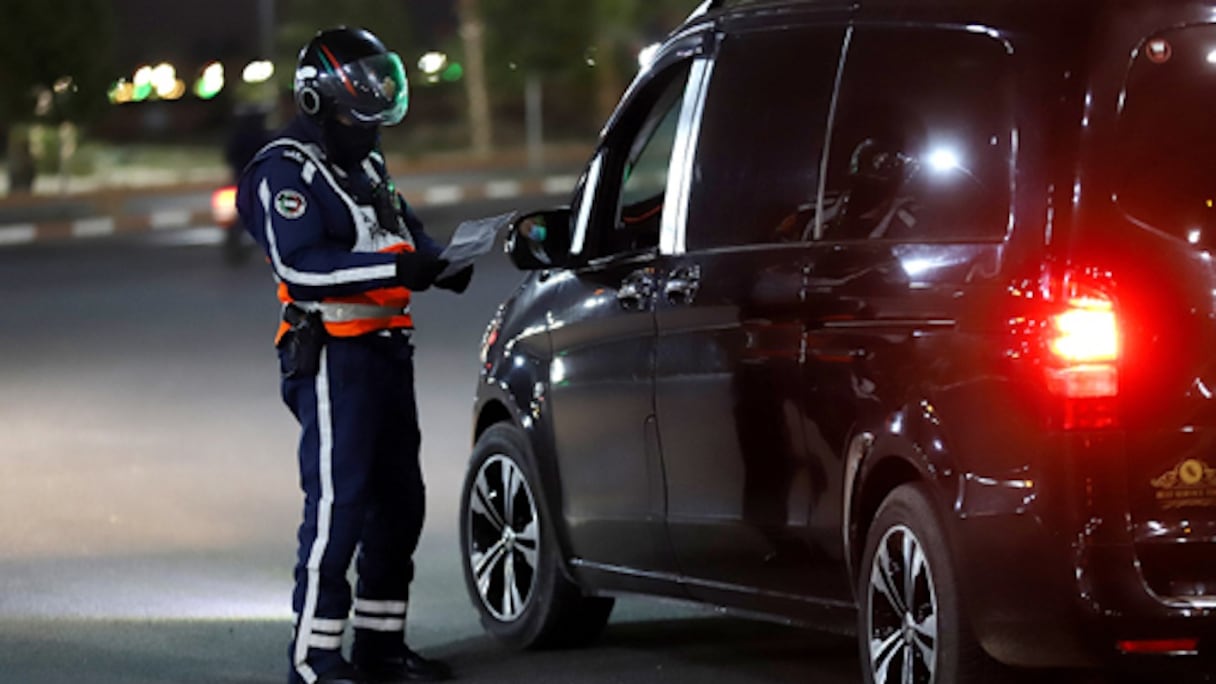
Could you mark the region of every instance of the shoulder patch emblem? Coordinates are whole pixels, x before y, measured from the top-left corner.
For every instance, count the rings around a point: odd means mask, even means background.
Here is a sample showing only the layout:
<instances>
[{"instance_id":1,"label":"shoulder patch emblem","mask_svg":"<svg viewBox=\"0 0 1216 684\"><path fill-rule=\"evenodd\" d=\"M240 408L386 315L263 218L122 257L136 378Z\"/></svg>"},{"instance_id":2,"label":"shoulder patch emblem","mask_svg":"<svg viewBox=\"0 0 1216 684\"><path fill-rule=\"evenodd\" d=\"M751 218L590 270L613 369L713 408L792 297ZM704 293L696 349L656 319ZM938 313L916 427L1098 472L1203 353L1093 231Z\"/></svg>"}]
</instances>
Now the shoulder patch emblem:
<instances>
[{"instance_id":1,"label":"shoulder patch emblem","mask_svg":"<svg viewBox=\"0 0 1216 684\"><path fill-rule=\"evenodd\" d=\"M283 151L282 156L283 158L294 161L302 165L306 162L304 155L296 149L288 148Z\"/></svg>"},{"instance_id":2,"label":"shoulder patch emblem","mask_svg":"<svg viewBox=\"0 0 1216 684\"><path fill-rule=\"evenodd\" d=\"M275 208L278 213L285 218L290 219L297 219L304 215L307 209L307 202L302 194L294 190L285 189L278 192L274 201Z\"/></svg>"}]
</instances>

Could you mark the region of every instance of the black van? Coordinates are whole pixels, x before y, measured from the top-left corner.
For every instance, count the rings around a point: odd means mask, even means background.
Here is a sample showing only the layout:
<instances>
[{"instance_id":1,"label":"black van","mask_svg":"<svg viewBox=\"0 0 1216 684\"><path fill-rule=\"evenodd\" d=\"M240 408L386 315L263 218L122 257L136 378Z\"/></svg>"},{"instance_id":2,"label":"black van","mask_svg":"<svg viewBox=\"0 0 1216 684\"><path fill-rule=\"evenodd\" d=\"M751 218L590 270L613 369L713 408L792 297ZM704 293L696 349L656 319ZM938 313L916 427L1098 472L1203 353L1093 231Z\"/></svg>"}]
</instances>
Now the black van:
<instances>
[{"instance_id":1,"label":"black van","mask_svg":"<svg viewBox=\"0 0 1216 684\"><path fill-rule=\"evenodd\" d=\"M474 420L476 442L464 490L461 540L469 592L489 632L518 647L584 643L603 627L617 592L663 595L858 634L866 682L986 682L995 662L1024 667L1168 665L1209 673L1216 658L1216 263L1216 0L730 0L709 2L672 35L632 85L609 123L568 208L529 214L513 225L508 251L527 276L487 328Z\"/></svg>"}]
</instances>

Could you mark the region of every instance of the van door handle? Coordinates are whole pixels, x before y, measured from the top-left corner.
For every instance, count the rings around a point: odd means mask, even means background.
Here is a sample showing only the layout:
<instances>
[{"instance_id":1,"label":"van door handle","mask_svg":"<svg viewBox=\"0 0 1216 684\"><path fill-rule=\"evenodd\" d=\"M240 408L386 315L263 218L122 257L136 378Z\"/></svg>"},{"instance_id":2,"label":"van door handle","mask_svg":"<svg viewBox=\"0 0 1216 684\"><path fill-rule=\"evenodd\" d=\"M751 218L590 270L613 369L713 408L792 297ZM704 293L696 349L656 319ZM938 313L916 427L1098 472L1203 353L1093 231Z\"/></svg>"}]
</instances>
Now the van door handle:
<instances>
[{"instance_id":1,"label":"van door handle","mask_svg":"<svg viewBox=\"0 0 1216 684\"><path fill-rule=\"evenodd\" d=\"M654 280L651 270L643 269L629 274L622 282L616 293L616 297L620 306L625 309L634 310L640 310L646 307L654 293Z\"/></svg>"},{"instance_id":2,"label":"van door handle","mask_svg":"<svg viewBox=\"0 0 1216 684\"><path fill-rule=\"evenodd\" d=\"M675 269L669 275L664 286L664 294L668 302L672 304L691 304L699 288L701 274L699 265L692 265Z\"/></svg>"}]
</instances>

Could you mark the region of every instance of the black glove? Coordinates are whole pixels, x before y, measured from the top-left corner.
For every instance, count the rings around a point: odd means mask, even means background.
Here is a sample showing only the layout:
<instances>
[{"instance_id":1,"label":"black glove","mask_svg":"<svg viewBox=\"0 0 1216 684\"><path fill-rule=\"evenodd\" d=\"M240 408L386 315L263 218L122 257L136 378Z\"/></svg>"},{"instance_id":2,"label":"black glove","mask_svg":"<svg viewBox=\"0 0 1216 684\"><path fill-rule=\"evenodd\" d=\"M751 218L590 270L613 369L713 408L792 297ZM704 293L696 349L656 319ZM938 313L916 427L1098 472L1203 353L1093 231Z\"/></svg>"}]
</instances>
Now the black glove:
<instances>
[{"instance_id":1,"label":"black glove","mask_svg":"<svg viewBox=\"0 0 1216 684\"><path fill-rule=\"evenodd\" d=\"M473 274L474 268L471 263L469 266L445 278L439 279L434 282L435 286L440 288L449 290L458 294L464 292L470 284Z\"/></svg>"},{"instance_id":2,"label":"black glove","mask_svg":"<svg viewBox=\"0 0 1216 684\"><path fill-rule=\"evenodd\" d=\"M423 253L406 251L396 255L396 279L405 287L416 292L420 292L430 287L438 275L447 265L446 261Z\"/></svg>"}]
</instances>

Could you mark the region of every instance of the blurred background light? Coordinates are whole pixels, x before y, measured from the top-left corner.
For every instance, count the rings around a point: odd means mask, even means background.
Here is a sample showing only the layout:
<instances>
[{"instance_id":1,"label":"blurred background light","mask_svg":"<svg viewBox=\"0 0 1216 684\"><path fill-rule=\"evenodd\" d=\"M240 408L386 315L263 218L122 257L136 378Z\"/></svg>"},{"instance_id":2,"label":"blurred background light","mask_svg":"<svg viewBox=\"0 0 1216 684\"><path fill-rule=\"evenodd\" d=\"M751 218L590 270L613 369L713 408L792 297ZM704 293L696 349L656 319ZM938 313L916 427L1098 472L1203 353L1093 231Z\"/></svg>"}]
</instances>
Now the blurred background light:
<instances>
[{"instance_id":1,"label":"blurred background light","mask_svg":"<svg viewBox=\"0 0 1216 684\"><path fill-rule=\"evenodd\" d=\"M194 90L195 95L201 99L206 100L212 99L222 91L225 85L224 69L222 63L215 61L204 67L199 78L196 82Z\"/></svg>"},{"instance_id":2,"label":"blurred background light","mask_svg":"<svg viewBox=\"0 0 1216 684\"><path fill-rule=\"evenodd\" d=\"M139 83L134 84L131 99L134 102L141 102L149 98L153 92L153 88L150 82Z\"/></svg>"},{"instance_id":3,"label":"blurred background light","mask_svg":"<svg viewBox=\"0 0 1216 684\"><path fill-rule=\"evenodd\" d=\"M151 66L144 65L136 69L133 76L133 83L136 88L147 85L151 86L153 70Z\"/></svg>"},{"instance_id":4,"label":"blurred background light","mask_svg":"<svg viewBox=\"0 0 1216 684\"><path fill-rule=\"evenodd\" d=\"M150 75L150 83L158 97L168 99L173 99L169 96L176 92L179 82L176 75L176 70L171 64L162 62L151 70Z\"/></svg>"},{"instance_id":5,"label":"blurred background light","mask_svg":"<svg viewBox=\"0 0 1216 684\"><path fill-rule=\"evenodd\" d=\"M108 93L109 101L113 104L124 104L133 101L134 85L130 82L124 79L119 79L110 86Z\"/></svg>"},{"instance_id":6,"label":"blurred background light","mask_svg":"<svg viewBox=\"0 0 1216 684\"><path fill-rule=\"evenodd\" d=\"M444 70L441 77L446 82L456 82L461 80L464 75L464 67L459 63L453 62Z\"/></svg>"},{"instance_id":7,"label":"blurred background light","mask_svg":"<svg viewBox=\"0 0 1216 684\"><path fill-rule=\"evenodd\" d=\"M242 81L252 84L263 83L269 80L273 77L275 71L273 62L267 60L255 60L246 65L242 73Z\"/></svg>"},{"instance_id":8,"label":"blurred background light","mask_svg":"<svg viewBox=\"0 0 1216 684\"><path fill-rule=\"evenodd\" d=\"M418 61L418 67L425 75L435 75L443 71L448 64L448 56L441 52L432 51L424 54Z\"/></svg>"},{"instance_id":9,"label":"blurred background light","mask_svg":"<svg viewBox=\"0 0 1216 684\"><path fill-rule=\"evenodd\" d=\"M444 52L432 51L426 53L421 56L418 62L418 69L422 73L424 81L429 84L434 84L438 83L442 80L448 80L448 75L447 71L450 67L449 58Z\"/></svg>"}]
</instances>

